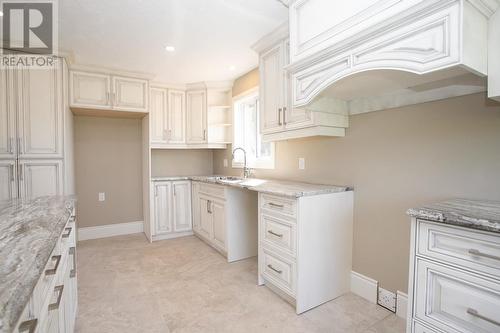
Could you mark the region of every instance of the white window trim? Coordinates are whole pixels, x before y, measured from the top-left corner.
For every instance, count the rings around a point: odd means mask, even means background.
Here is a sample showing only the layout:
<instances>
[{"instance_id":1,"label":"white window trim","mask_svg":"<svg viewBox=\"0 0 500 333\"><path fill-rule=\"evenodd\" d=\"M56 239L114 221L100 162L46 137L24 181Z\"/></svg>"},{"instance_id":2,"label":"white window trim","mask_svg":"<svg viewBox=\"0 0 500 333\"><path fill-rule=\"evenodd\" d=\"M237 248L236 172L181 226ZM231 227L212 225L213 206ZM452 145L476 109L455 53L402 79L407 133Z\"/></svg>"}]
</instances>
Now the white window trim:
<instances>
[{"instance_id":1,"label":"white window trim","mask_svg":"<svg viewBox=\"0 0 500 333\"><path fill-rule=\"evenodd\" d=\"M271 141L271 156L269 160L257 160L254 165L248 167L254 169L275 169L275 143ZM232 117L234 123L236 109L235 111L234 105L239 101L243 100L256 93L259 93L259 88L258 86L247 90L237 95L232 97ZM244 168L244 162L237 162L232 159L232 168L236 169L240 169ZM236 148L234 145L234 139L231 148L231 153ZM234 136L234 132L235 126L233 126L233 138ZM260 120L257 125L260 126Z\"/></svg>"}]
</instances>

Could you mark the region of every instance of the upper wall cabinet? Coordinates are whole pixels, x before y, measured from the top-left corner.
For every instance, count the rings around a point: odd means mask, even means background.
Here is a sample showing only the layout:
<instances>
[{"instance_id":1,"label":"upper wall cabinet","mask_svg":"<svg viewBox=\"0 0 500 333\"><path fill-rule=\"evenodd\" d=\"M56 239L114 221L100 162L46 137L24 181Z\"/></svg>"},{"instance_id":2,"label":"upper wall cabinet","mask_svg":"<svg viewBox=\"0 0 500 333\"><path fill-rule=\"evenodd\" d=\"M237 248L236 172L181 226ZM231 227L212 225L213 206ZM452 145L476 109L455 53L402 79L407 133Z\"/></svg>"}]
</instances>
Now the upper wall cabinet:
<instances>
[{"instance_id":1,"label":"upper wall cabinet","mask_svg":"<svg viewBox=\"0 0 500 333\"><path fill-rule=\"evenodd\" d=\"M489 97L496 100L500 102L500 34L500 10L496 10L498 11L490 18L489 25L489 36L488 34L489 41L488 50L489 54L488 59L488 79L489 77L488 86L488 93Z\"/></svg>"},{"instance_id":2,"label":"upper wall cabinet","mask_svg":"<svg viewBox=\"0 0 500 333\"><path fill-rule=\"evenodd\" d=\"M139 112L148 112L148 80L92 72L76 71L72 70L70 74L70 106L74 108L93 109Z\"/></svg>"},{"instance_id":3,"label":"upper wall cabinet","mask_svg":"<svg viewBox=\"0 0 500 333\"><path fill-rule=\"evenodd\" d=\"M373 111L484 91L486 90L486 76L488 72L488 21L500 4L500 0L363 0L351 2L342 2L326 0L295 0L290 5L290 54L291 64L286 67L291 77L292 105L299 108L320 101L320 107L327 110L335 105L330 103L333 99L344 103L351 114Z\"/></svg>"},{"instance_id":4,"label":"upper wall cabinet","mask_svg":"<svg viewBox=\"0 0 500 333\"><path fill-rule=\"evenodd\" d=\"M188 125L187 132L187 143L202 144L207 142L207 103L206 90L191 90L193 91L188 91L186 96L187 100L187 121Z\"/></svg>"}]
</instances>

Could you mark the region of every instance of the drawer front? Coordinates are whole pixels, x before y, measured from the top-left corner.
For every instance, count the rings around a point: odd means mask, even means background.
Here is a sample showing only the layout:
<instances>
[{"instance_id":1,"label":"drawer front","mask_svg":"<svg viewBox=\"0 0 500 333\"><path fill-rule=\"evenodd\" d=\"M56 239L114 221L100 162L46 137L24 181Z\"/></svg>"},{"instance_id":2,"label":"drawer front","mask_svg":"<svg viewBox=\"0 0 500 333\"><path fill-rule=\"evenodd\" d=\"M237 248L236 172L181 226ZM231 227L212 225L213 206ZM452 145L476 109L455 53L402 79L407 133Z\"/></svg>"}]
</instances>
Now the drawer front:
<instances>
[{"instance_id":1,"label":"drawer front","mask_svg":"<svg viewBox=\"0 0 500 333\"><path fill-rule=\"evenodd\" d=\"M416 321L414 321L413 324L413 333L440 333L440 331L434 330L427 327L423 325Z\"/></svg>"},{"instance_id":2,"label":"drawer front","mask_svg":"<svg viewBox=\"0 0 500 333\"><path fill-rule=\"evenodd\" d=\"M262 213L261 218L261 241L266 242L281 249L282 250L295 257L296 251L296 223L291 223Z\"/></svg>"},{"instance_id":3,"label":"drawer front","mask_svg":"<svg viewBox=\"0 0 500 333\"><path fill-rule=\"evenodd\" d=\"M423 222L419 222L418 241L418 254L448 263L458 265L470 270L477 271L488 274L500 279L500 236L498 236L451 227L437 225L432 223Z\"/></svg>"},{"instance_id":4,"label":"drawer front","mask_svg":"<svg viewBox=\"0 0 500 333\"><path fill-rule=\"evenodd\" d=\"M447 332L500 332L500 281L485 278L456 269L451 268L417 258L417 276L415 306L415 314L416 318L434 327Z\"/></svg>"},{"instance_id":5,"label":"drawer front","mask_svg":"<svg viewBox=\"0 0 500 333\"><path fill-rule=\"evenodd\" d=\"M259 205L261 209L268 212L282 214L291 217L296 218L297 212L296 213L297 207L297 200L284 197L277 196L264 194L259 195Z\"/></svg>"},{"instance_id":6,"label":"drawer front","mask_svg":"<svg viewBox=\"0 0 500 333\"><path fill-rule=\"evenodd\" d=\"M225 187L223 186L200 183L199 188L199 192L210 196L214 196L223 199L225 199Z\"/></svg>"},{"instance_id":7,"label":"drawer front","mask_svg":"<svg viewBox=\"0 0 500 333\"><path fill-rule=\"evenodd\" d=\"M261 265L261 271L264 278L271 281L274 285L282 290L286 293L292 296L295 296L296 267L295 261L288 259L269 248L265 246L262 249L262 260L259 259Z\"/></svg>"}]
</instances>

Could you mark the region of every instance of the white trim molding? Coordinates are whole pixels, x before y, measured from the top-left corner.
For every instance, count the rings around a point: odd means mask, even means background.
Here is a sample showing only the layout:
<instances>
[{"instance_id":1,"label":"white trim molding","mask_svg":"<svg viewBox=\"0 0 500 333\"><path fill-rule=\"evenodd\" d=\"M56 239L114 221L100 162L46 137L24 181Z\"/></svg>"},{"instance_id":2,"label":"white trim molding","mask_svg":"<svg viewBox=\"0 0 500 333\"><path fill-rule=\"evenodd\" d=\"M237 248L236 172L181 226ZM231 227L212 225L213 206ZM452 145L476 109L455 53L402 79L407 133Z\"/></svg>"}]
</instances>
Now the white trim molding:
<instances>
[{"instance_id":1,"label":"white trim molding","mask_svg":"<svg viewBox=\"0 0 500 333\"><path fill-rule=\"evenodd\" d=\"M377 304L378 290L378 283L377 281L358 273L351 270L351 292L365 299L374 304Z\"/></svg>"},{"instance_id":2,"label":"white trim molding","mask_svg":"<svg viewBox=\"0 0 500 333\"><path fill-rule=\"evenodd\" d=\"M407 317L407 310L408 296L407 294L397 290L396 295L396 315L401 318L406 319Z\"/></svg>"},{"instance_id":3,"label":"white trim molding","mask_svg":"<svg viewBox=\"0 0 500 333\"><path fill-rule=\"evenodd\" d=\"M139 233L143 233L144 229L144 221L137 221L133 222L113 224L91 227L78 228L78 241L82 241L86 240L104 238L123 235L134 234Z\"/></svg>"}]
</instances>

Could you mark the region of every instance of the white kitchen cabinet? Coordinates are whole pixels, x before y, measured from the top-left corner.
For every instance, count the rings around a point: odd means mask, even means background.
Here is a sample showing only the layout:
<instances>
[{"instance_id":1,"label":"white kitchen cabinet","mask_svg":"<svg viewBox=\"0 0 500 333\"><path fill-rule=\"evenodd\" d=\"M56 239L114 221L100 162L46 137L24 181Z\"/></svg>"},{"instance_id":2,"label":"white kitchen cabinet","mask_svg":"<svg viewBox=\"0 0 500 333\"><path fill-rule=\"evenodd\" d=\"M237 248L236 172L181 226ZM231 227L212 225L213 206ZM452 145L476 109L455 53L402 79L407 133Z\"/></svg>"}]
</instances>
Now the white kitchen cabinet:
<instances>
[{"instance_id":1,"label":"white kitchen cabinet","mask_svg":"<svg viewBox=\"0 0 500 333\"><path fill-rule=\"evenodd\" d=\"M17 137L16 128L16 115L15 108L11 105L15 104L14 95L9 93L9 91L13 91L12 86L13 74L11 70L3 69L5 70L0 70L0 159L3 158L12 159L16 158L16 141Z\"/></svg>"},{"instance_id":2,"label":"white kitchen cabinet","mask_svg":"<svg viewBox=\"0 0 500 333\"><path fill-rule=\"evenodd\" d=\"M150 135L151 145L160 144L166 144L167 142L168 111L168 93L167 89L160 88L154 87L150 87Z\"/></svg>"},{"instance_id":3,"label":"white kitchen cabinet","mask_svg":"<svg viewBox=\"0 0 500 333\"><path fill-rule=\"evenodd\" d=\"M298 315L350 291L350 279L352 260L353 191L345 192L333 193L296 198L259 193L259 253L258 260L259 284L267 286L295 307Z\"/></svg>"},{"instance_id":4,"label":"white kitchen cabinet","mask_svg":"<svg viewBox=\"0 0 500 333\"><path fill-rule=\"evenodd\" d=\"M172 183L173 203L173 226L175 232L179 232L192 230L192 224L191 201L191 181L178 181Z\"/></svg>"},{"instance_id":5,"label":"white kitchen cabinet","mask_svg":"<svg viewBox=\"0 0 500 333\"><path fill-rule=\"evenodd\" d=\"M70 74L70 107L80 109L96 109L135 112L148 113L149 85L147 80L110 74L84 71L72 70Z\"/></svg>"},{"instance_id":6,"label":"white kitchen cabinet","mask_svg":"<svg viewBox=\"0 0 500 333\"><path fill-rule=\"evenodd\" d=\"M154 202L153 207L153 224L152 228L153 232L152 239L157 240L165 239L184 236L192 234L191 190L191 185L190 181L153 181L152 185L153 189Z\"/></svg>"},{"instance_id":7,"label":"white kitchen cabinet","mask_svg":"<svg viewBox=\"0 0 500 333\"><path fill-rule=\"evenodd\" d=\"M196 234L200 232L200 206L199 191L199 187L200 183L198 182L192 182L192 218L193 230Z\"/></svg>"},{"instance_id":8,"label":"white kitchen cabinet","mask_svg":"<svg viewBox=\"0 0 500 333\"><path fill-rule=\"evenodd\" d=\"M186 144L186 101L186 95L184 91L174 90L168 90L168 144Z\"/></svg>"},{"instance_id":9,"label":"white kitchen cabinet","mask_svg":"<svg viewBox=\"0 0 500 333\"><path fill-rule=\"evenodd\" d=\"M19 160L18 168L19 178L20 197L30 199L42 196L46 196L63 195L63 160Z\"/></svg>"},{"instance_id":10,"label":"white kitchen cabinet","mask_svg":"<svg viewBox=\"0 0 500 333\"><path fill-rule=\"evenodd\" d=\"M500 59L500 43L498 42L500 39L500 10L497 10L494 15L490 18L489 22L488 37L488 97L494 99L500 102L500 62L497 60Z\"/></svg>"},{"instance_id":11,"label":"white kitchen cabinet","mask_svg":"<svg viewBox=\"0 0 500 333\"><path fill-rule=\"evenodd\" d=\"M45 158L63 158L63 86L61 65L58 61L59 65L47 70L33 69L21 69L17 71L17 91L19 95L18 116L18 143L19 157L29 159L42 157Z\"/></svg>"},{"instance_id":12,"label":"white kitchen cabinet","mask_svg":"<svg viewBox=\"0 0 500 333\"><path fill-rule=\"evenodd\" d=\"M257 255L257 197L256 193L242 189L235 188L201 182L193 182L193 210L195 225L194 230L195 234L227 258L228 262L231 262L255 256Z\"/></svg>"},{"instance_id":13,"label":"white kitchen cabinet","mask_svg":"<svg viewBox=\"0 0 500 333\"><path fill-rule=\"evenodd\" d=\"M284 59L283 43L279 42L276 46L265 52L260 57L260 108L261 133L265 134L269 133L278 132L283 130L283 124L282 119L285 103L283 99L284 83L283 81L284 77L283 65Z\"/></svg>"},{"instance_id":14,"label":"white kitchen cabinet","mask_svg":"<svg viewBox=\"0 0 500 333\"><path fill-rule=\"evenodd\" d=\"M187 91L186 95L187 103L186 101L187 109L187 144L202 144L207 143L207 111L206 90L193 90L191 91Z\"/></svg>"},{"instance_id":15,"label":"white kitchen cabinet","mask_svg":"<svg viewBox=\"0 0 500 333\"><path fill-rule=\"evenodd\" d=\"M411 224L410 264L409 283L407 332L422 332L424 327L431 332L498 332L500 328L500 267L500 237L497 233L467 228L425 220L413 216Z\"/></svg>"},{"instance_id":16,"label":"white kitchen cabinet","mask_svg":"<svg viewBox=\"0 0 500 333\"><path fill-rule=\"evenodd\" d=\"M16 170L17 166L15 160L0 160L0 201L9 200L17 198L17 174Z\"/></svg>"}]
</instances>

